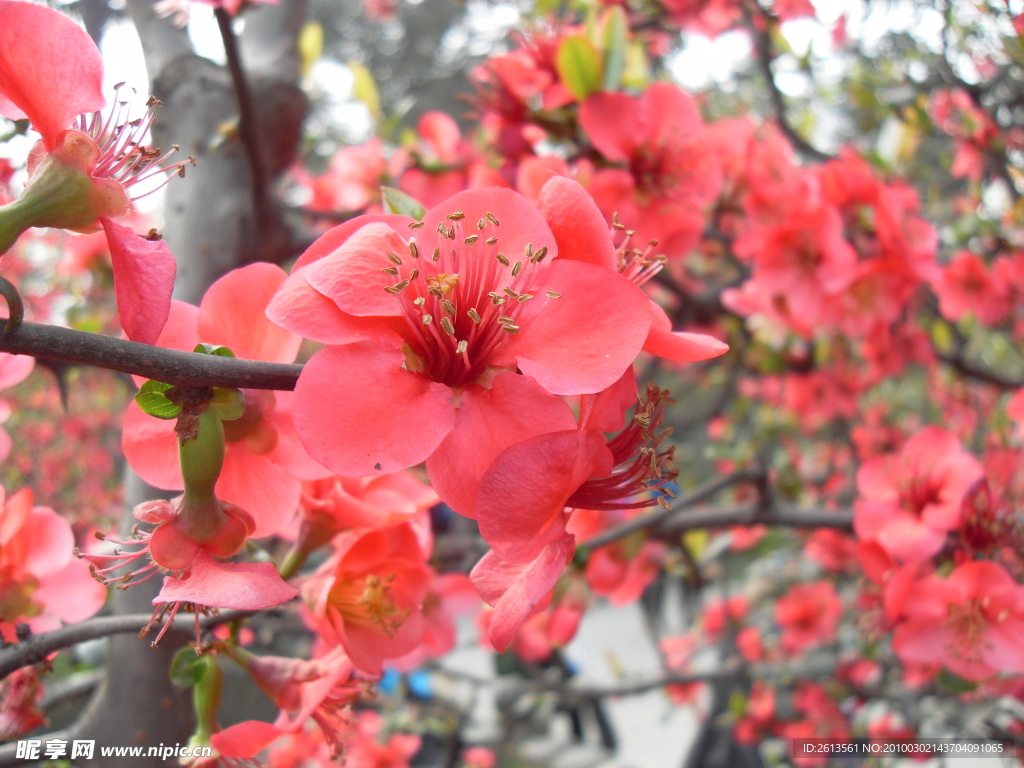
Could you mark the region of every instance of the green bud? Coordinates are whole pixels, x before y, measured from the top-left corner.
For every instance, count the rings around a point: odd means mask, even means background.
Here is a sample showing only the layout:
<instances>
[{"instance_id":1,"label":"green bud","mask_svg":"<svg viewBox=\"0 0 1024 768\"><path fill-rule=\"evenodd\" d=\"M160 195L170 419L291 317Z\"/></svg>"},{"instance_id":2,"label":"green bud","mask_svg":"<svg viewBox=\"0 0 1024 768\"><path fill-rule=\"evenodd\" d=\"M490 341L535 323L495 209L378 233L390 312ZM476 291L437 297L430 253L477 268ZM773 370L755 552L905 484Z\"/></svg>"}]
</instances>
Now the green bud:
<instances>
[{"instance_id":1,"label":"green bud","mask_svg":"<svg viewBox=\"0 0 1024 768\"><path fill-rule=\"evenodd\" d=\"M209 654L199 658L206 668L193 687L193 701L197 724L196 731L190 738L188 743L190 747L211 746L211 736L219 730L217 715L221 704L223 692L223 673L218 656Z\"/></svg>"},{"instance_id":2,"label":"green bud","mask_svg":"<svg viewBox=\"0 0 1024 768\"><path fill-rule=\"evenodd\" d=\"M179 438L179 459L184 483L186 499L198 502L213 498L215 485L220 475L223 464L225 448L225 436L221 420L213 410L207 408L198 418L198 428L194 438L183 440Z\"/></svg>"}]
</instances>

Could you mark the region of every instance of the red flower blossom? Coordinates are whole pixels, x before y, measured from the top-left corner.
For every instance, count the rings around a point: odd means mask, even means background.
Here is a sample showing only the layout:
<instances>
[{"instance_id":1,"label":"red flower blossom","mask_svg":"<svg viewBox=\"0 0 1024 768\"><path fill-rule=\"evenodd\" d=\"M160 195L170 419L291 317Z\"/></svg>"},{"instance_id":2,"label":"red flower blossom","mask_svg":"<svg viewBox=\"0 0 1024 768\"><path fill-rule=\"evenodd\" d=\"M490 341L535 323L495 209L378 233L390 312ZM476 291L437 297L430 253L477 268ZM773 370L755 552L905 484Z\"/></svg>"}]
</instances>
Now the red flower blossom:
<instances>
[{"instance_id":1,"label":"red flower blossom","mask_svg":"<svg viewBox=\"0 0 1024 768\"><path fill-rule=\"evenodd\" d=\"M812 583L795 585L776 602L775 619L783 630L781 645L788 652L797 653L815 645L834 639L842 612L842 603L831 582L820 581Z\"/></svg>"},{"instance_id":2,"label":"red flower blossom","mask_svg":"<svg viewBox=\"0 0 1024 768\"><path fill-rule=\"evenodd\" d=\"M676 86L666 83L653 84L637 99L621 93L601 93L590 96L580 109L580 124L592 143L608 161L625 164L626 168L598 170L588 188L609 222L617 211L626 226L636 231L640 242L655 240L669 257L684 255L696 245L703 228L702 208L716 200L721 187L722 173L717 154L704 151L702 145L703 125L694 101Z\"/></svg>"},{"instance_id":3,"label":"red flower blossom","mask_svg":"<svg viewBox=\"0 0 1024 768\"><path fill-rule=\"evenodd\" d=\"M257 721L245 721L212 735L211 742L217 751L228 758L251 758L282 737L301 732L307 720L313 718L331 746L335 755L339 755L343 749L348 730L349 705L360 693L359 687L351 682L352 664L339 647L322 657L307 661L291 658L254 655L234 646L224 646L224 652L247 670L260 688L281 710L274 724Z\"/></svg>"},{"instance_id":4,"label":"red flower blossom","mask_svg":"<svg viewBox=\"0 0 1024 768\"><path fill-rule=\"evenodd\" d=\"M933 576L917 581L902 605L906 619L896 627L892 648L901 659L920 664L940 664L956 674L970 680L981 680L1002 672L1024 672L1024 595L1021 588L1000 565L986 561L974 561L959 566L946 578Z\"/></svg>"},{"instance_id":5,"label":"red flower blossom","mask_svg":"<svg viewBox=\"0 0 1024 768\"><path fill-rule=\"evenodd\" d=\"M541 214L525 199L509 190L485 189L463 192L425 216L423 225L400 216L362 217L327 233L301 258L267 310L274 322L327 345L306 364L295 392L296 425L313 457L342 475L361 476L394 472L427 459L427 470L440 497L460 512L472 514L476 482L500 451L512 443L544 432L575 427L571 412L557 396L597 392L615 382L638 354L651 325L650 301L628 279L588 264L556 259L557 244Z\"/></svg>"},{"instance_id":6,"label":"red flower blossom","mask_svg":"<svg viewBox=\"0 0 1024 768\"><path fill-rule=\"evenodd\" d=\"M0 633L7 642L17 641L16 624L25 623L34 631L44 631L57 628L62 620L71 624L86 619L103 606L107 590L90 579L86 565L73 557L74 539L70 524L52 509L33 505L33 491L24 489L5 499L4 491L0 487L0 502L3 506L0 516Z\"/></svg>"},{"instance_id":7,"label":"red flower blossom","mask_svg":"<svg viewBox=\"0 0 1024 768\"><path fill-rule=\"evenodd\" d=\"M415 533L407 523L381 530L348 532L340 535L335 542L336 553L303 585L303 596L313 610L315 625L325 641L343 647L357 669L369 675L380 674L384 660L399 658L414 650L421 641L424 633L423 606L430 584L430 574Z\"/></svg>"},{"instance_id":8,"label":"red flower blossom","mask_svg":"<svg viewBox=\"0 0 1024 768\"><path fill-rule=\"evenodd\" d=\"M911 437L898 454L869 459L860 468L856 479L860 496L855 505L854 528L861 541L876 541L898 561L917 561L928 559L942 549L947 533L960 526L962 502L967 491L983 474L978 461L963 450L954 435L934 426L927 426Z\"/></svg>"}]
</instances>

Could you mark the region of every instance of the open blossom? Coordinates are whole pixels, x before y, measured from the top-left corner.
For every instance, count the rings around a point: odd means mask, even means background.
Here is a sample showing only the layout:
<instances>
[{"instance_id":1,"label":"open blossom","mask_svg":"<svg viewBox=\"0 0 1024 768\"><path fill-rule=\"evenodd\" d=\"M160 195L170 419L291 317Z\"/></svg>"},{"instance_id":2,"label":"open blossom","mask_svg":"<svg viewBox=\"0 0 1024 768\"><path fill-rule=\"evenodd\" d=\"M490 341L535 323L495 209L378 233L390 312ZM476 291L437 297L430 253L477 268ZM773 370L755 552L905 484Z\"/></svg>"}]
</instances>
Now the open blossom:
<instances>
[{"instance_id":1,"label":"open blossom","mask_svg":"<svg viewBox=\"0 0 1024 768\"><path fill-rule=\"evenodd\" d=\"M898 454L871 458L862 465L856 478L860 496L855 505L854 530L861 541L876 541L898 561L918 561L928 559L941 549L949 532L959 527L961 520L961 507L965 494L982 475L982 469L976 459L963 450L955 436L938 427L928 425L911 437Z\"/></svg>"},{"instance_id":2,"label":"open blossom","mask_svg":"<svg viewBox=\"0 0 1024 768\"><path fill-rule=\"evenodd\" d=\"M17 640L16 625L25 622L34 632L55 629L62 621L73 623L86 619L102 607L106 597L106 589L90 578L86 565L73 557L74 539L70 524L52 509L33 505L33 493L26 488L6 498L0 487L0 502L3 506L0 516L0 634L9 643Z\"/></svg>"},{"instance_id":3,"label":"open blossom","mask_svg":"<svg viewBox=\"0 0 1024 768\"><path fill-rule=\"evenodd\" d=\"M216 496L247 511L255 525L252 536L270 536L290 520L299 502L302 480L324 477L330 473L311 459L302 446L292 420L292 393L245 389L245 411L239 419L223 423L226 443L223 468L216 484ZM293 363L302 339L272 323L265 316L266 305L287 276L277 265L258 263L234 270L215 282L207 291L199 307L175 301L167 324L156 342L158 346L191 352L199 343L227 346L238 358L283 363ZM142 478L156 487L175 490L184 488L178 457L175 421L149 417L133 400L126 415L122 443L127 461Z\"/></svg>"},{"instance_id":4,"label":"open blossom","mask_svg":"<svg viewBox=\"0 0 1024 768\"><path fill-rule=\"evenodd\" d=\"M957 321L970 311L985 325L996 325L1007 316L1010 308L1008 297L982 259L971 251L959 251L948 265L944 267L933 282L933 287L940 300L940 310L947 319Z\"/></svg>"},{"instance_id":5,"label":"open blossom","mask_svg":"<svg viewBox=\"0 0 1024 768\"><path fill-rule=\"evenodd\" d=\"M282 604L297 596L298 592L283 581L271 563L222 563L240 551L254 527L251 516L240 508L213 498L195 498L187 494L172 502L159 500L143 503L135 508L134 515L139 522L156 525L152 531L137 530L129 539L101 538L118 548L108 553L75 553L89 563L92 576L102 584L115 583L118 588L125 589L166 573L163 586L153 603L156 607L147 630L167 613L168 619L154 642L158 643L183 605L195 611L197 624L200 610L210 608L254 610ZM116 577L109 576L140 560L146 564Z\"/></svg>"},{"instance_id":6,"label":"open blossom","mask_svg":"<svg viewBox=\"0 0 1024 768\"><path fill-rule=\"evenodd\" d=\"M130 211L132 185L183 169L183 164L164 166L167 156L142 145L152 119L153 102L147 118L129 121L124 102L117 103L108 117L99 113L106 103L102 91L103 66L101 54L87 33L63 14L47 7L17 0L2 0L0 14L0 114L11 119L28 119L42 137L29 156L29 181L21 198L0 208L0 252L6 251L22 231L32 226L49 226L87 232L104 230L110 246L117 302L122 326L130 339L153 343L168 315L176 268L174 257L162 240L145 238L116 223Z\"/></svg>"},{"instance_id":7,"label":"open blossom","mask_svg":"<svg viewBox=\"0 0 1024 768\"><path fill-rule=\"evenodd\" d=\"M691 98L676 86L668 83L652 84L638 99L620 93L610 92L591 95L580 108L580 124L595 147L610 162L624 164L625 168L610 168L596 171L589 190L608 220L617 212L626 226L636 231L639 241L657 240L669 257L686 255L696 244L703 229L703 208L714 201L721 189L722 171L716 154L705 151L702 144L703 126L697 107Z\"/></svg>"},{"instance_id":8,"label":"open blossom","mask_svg":"<svg viewBox=\"0 0 1024 768\"><path fill-rule=\"evenodd\" d=\"M392 473L425 460L437 494L458 511L471 515L477 481L496 455L512 443L545 432L576 427L570 409L558 396L597 392L617 381L639 352L651 326L650 300L626 278L589 264L555 258L558 246L547 222L530 202L510 190L482 189L462 192L426 214L422 223L400 216L364 216L330 231L306 252L269 306L268 317L292 331L328 345L307 362L297 384L293 405L297 428L312 456L341 475L358 476Z\"/></svg>"},{"instance_id":9,"label":"open blossom","mask_svg":"<svg viewBox=\"0 0 1024 768\"><path fill-rule=\"evenodd\" d=\"M644 250L632 247L637 236L625 230L624 224L615 225L613 231L624 233L618 247L602 225L603 218L593 198L582 193L578 184L569 179L557 176L550 179L540 190L538 206L548 220L558 246L558 259L588 263L619 273L641 288L661 270L665 262L664 256L652 256L655 244L649 242ZM709 335L682 331L673 331L671 320L660 306L651 299L652 322L643 346L645 352L676 362L697 362L720 356L728 350L728 345Z\"/></svg>"},{"instance_id":10,"label":"open blossom","mask_svg":"<svg viewBox=\"0 0 1024 768\"><path fill-rule=\"evenodd\" d=\"M1000 565L986 561L973 561L957 566L947 578L932 576L917 581L908 592L903 604L904 621L897 626L893 639L893 650L903 660L920 664L940 664L956 674L970 680L981 680L999 673L1018 673L1024 671L1024 591Z\"/></svg>"},{"instance_id":11,"label":"open blossom","mask_svg":"<svg viewBox=\"0 0 1024 768\"><path fill-rule=\"evenodd\" d=\"M783 631L781 641L782 647L789 652L799 652L805 649L834 639L842 612L842 603L830 581L821 581L812 583L795 585L776 602L775 618Z\"/></svg>"},{"instance_id":12,"label":"open blossom","mask_svg":"<svg viewBox=\"0 0 1024 768\"><path fill-rule=\"evenodd\" d=\"M384 660L397 658L412 652L422 640L424 631L423 605L430 586L430 573L415 532L408 523L380 530L352 531L341 534L335 541L335 554L314 573L303 586L303 595L313 612L316 626L324 640L333 645L341 645L357 669L369 675L381 674Z\"/></svg>"}]
</instances>

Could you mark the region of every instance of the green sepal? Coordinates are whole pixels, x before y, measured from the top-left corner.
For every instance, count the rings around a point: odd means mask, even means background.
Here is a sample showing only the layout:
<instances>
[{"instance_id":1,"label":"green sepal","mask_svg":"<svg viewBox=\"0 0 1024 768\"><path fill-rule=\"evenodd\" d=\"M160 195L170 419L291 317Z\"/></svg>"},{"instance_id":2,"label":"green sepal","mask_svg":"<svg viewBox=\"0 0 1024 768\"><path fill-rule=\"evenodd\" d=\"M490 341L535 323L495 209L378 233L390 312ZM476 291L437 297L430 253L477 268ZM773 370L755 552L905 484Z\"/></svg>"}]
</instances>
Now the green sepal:
<instances>
[{"instance_id":1,"label":"green sepal","mask_svg":"<svg viewBox=\"0 0 1024 768\"><path fill-rule=\"evenodd\" d=\"M169 675L172 683L177 687L186 688L194 686L202 680L208 668L204 657L196 654L192 646L186 645L179 649L172 659L169 670Z\"/></svg>"},{"instance_id":2,"label":"green sepal","mask_svg":"<svg viewBox=\"0 0 1024 768\"><path fill-rule=\"evenodd\" d=\"M135 396L135 401L142 411L147 414L158 418L167 420L176 418L181 410L180 406L168 399L164 393L173 387L172 385L150 379L142 385Z\"/></svg>"},{"instance_id":3,"label":"green sepal","mask_svg":"<svg viewBox=\"0 0 1024 768\"><path fill-rule=\"evenodd\" d=\"M198 343L193 351L196 353L235 358L235 355L231 349L225 346L215 345L204 343Z\"/></svg>"},{"instance_id":4,"label":"green sepal","mask_svg":"<svg viewBox=\"0 0 1024 768\"><path fill-rule=\"evenodd\" d=\"M245 407L245 395L239 390L234 388L218 387L213 389L213 395L209 402L209 408L223 421L231 421L239 418L243 415Z\"/></svg>"}]
</instances>

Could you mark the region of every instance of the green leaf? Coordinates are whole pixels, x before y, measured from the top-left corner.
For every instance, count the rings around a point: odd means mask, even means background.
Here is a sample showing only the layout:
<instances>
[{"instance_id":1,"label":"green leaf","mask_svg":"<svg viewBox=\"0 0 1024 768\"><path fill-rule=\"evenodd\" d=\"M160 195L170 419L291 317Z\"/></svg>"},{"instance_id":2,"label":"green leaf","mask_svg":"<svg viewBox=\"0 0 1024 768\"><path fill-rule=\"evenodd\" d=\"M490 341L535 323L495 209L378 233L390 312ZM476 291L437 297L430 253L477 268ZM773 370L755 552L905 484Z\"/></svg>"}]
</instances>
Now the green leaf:
<instances>
[{"instance_id":1,"label":"green leaf","mask_svg":"<svg viewBox=\"0 0 1024 768\"><path fill-rule=\"evenodd\" d=\"M935 678L936 687L941 691L951 694L958 695L972 691L977 688L977 683L964 679L944 668L941 668Z\"/></svg>"},{"instance_id":2,"label":"green leaf","mask_svg":"<svg viewBox=\"0 0 1024 768\"><path fill-rule=\"evenodd\" d=\"M627 87L640 90L645 89L649 83L651 77L646 50L643 43L634 40L626 47L626 61L625 68L622 78L622 83Z\"/></svg>"},{"instance_id":3,"label":"green leaf","mask_svg":"<svg viewBox=\"0 0 1024 768\"><path fill-rule=\"evenodd\" d=\"M603 46L604 50L604 69L603 90L608 91L618 90L626 68L626 53L628 45L628 24L624 10L621 5L616 5L609 9L605 21Z\"/></svg>"},{"instance_id":4,"label":"green leaf","mask_svg":"<svg viewBox=\"0 0 1024 768\"><path fill-rule=\"evenodd\" d=\"M173 385L151 380L144 383L135 397L135 401L144 413L162 419L172 419L177 417L181 410L179 406L169 400L164 394Z\"/></svg>"},{"instance_id":5,"label":"green leaf","mask_svg":"<svg viewBox=\"0 0 1024 768\"><path fill-rule=\"evenodd\" d=\"M424 206L407 194L393 187L382 186L381 190L386 212L395 214L404 215L417 220L422 220L426 212Z\"/></svg>"},{"instance_id":6,"label":"green leaf","mask_svg":"<svg viewBox=\"0 0 1024 768\"><path fill-rule=\"evenodd\" d=\"M602 58L596 47L586 37L574 36L565 38L560 45L556 55L556 67L563 82L574 97L581 101L591 94L600 91L602 82Z\"/></svg>"},{"instance_id":7,"label":"green leaf","mask_svg":"<svg viewBox=\"0 0 1024 768\"><path fill-rule=\"evenodd\" d=\"M222 421L229 421L237 419L243 415L245 404L244 394L239 389L220 387L213 389L213 395L209 403L210 407Z\"/></svg>"},{"instance_id":8,"label":"green leaf","mask_svg":"<svg viewBox=\"0 0 1024 768\"><path fill-rule=\"evenodd\" d=\"M202 680L207 670L206 657L197 655L192 645L185 645L174 656L170 665L169 673L172 684L184 688L193 687Z\"/></svg>"},{"instance_id":9,"label":"green leaf","mask_svg":"<svg viewBox=\"0 0 1024 768\"><path fill-rule=\"evenodd\" d=\"M234 358L235 354L228 347L215 345L204 343L200 343L195 347L194 352L197 353Z\"/></svg>"},{"instance_id":10,"label":"green leaf","mask_svg":"<svg viewBox=\"0 0 1024 768\"><path fill-rule=\"evenodd\" d=\"M365 104L374 120L378 120L382 117L381 103L379 91L372 73L365 65L357 62L350 62L348 65L353 76L353 94L357 100L361 101Z\"/></svg>"}]
</instances>

